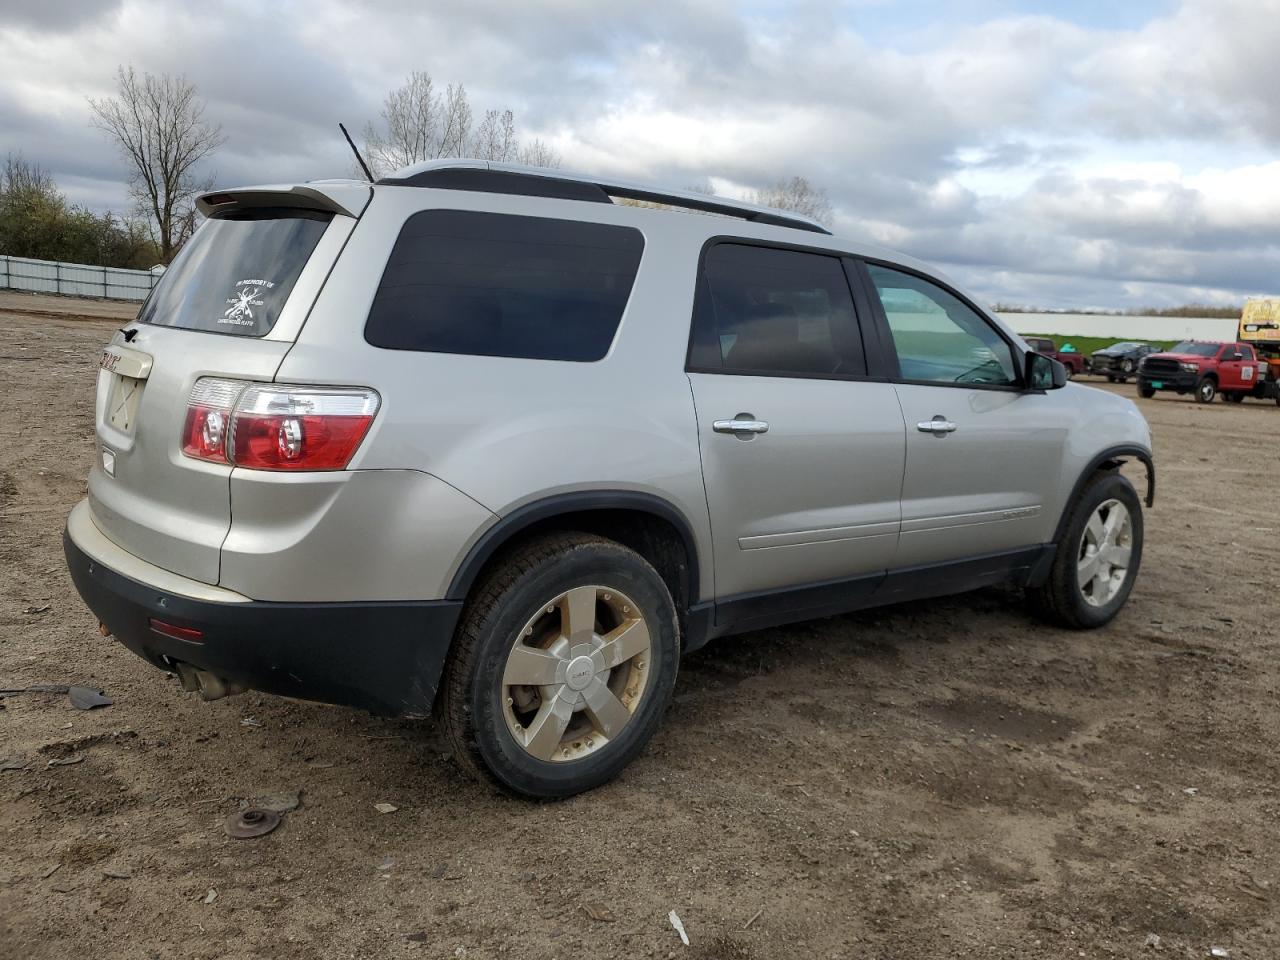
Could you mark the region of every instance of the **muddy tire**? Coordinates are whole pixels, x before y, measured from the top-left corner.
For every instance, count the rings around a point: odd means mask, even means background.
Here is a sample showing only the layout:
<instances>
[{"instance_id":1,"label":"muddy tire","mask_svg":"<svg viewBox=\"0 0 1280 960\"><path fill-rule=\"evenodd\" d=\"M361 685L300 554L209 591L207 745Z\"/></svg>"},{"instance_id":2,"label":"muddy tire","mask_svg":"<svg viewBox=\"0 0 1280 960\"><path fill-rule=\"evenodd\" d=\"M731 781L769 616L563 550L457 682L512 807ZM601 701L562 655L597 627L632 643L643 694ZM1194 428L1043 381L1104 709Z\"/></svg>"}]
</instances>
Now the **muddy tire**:
<instances>
[{"instance_id":1,"label":"muddy tire","mask_svg":"<svg viewBox=\"0 0 1280 960\"><path fill-rule=\"evenodd\" d=\"M516 548L478 583L463 612L437 699L437 713L451 750L464 771L519 796L537 799L563 798L599 786L616 776L644 747L655 732L669 702L677 674L679 648L678 617L667 586L653 567L637 554L615 542L586 534L569 533L544 536Z\"/></svg>"},{"instance_id":2,"label":"muddy tire","mask_svg":"<svg viewBox=\"0 0 1280 960\"><path fill-rule=\"evenodd\" d=\"M1052 623L1074 629L1097 629L1112 620L1127 600L1139 571L1143 544L1143 514L1138 494L1130 482L1117 472L1105 471L1094 474L1069 509L1068 520L1046 583L1027 590L1028 601L1035 613Z\"/></svg>"}]
</instances>

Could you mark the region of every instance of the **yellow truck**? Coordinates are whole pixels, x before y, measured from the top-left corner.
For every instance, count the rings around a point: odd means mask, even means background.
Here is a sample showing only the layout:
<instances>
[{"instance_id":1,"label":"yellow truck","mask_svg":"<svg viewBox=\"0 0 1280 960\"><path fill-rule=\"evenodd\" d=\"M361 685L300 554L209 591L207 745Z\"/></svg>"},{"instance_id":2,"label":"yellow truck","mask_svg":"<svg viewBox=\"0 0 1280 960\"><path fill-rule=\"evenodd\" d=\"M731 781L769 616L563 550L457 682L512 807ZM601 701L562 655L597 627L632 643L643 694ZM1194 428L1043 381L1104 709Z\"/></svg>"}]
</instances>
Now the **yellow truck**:
<instances>
[{"instance_id":1,"label":"yellow truck","mask_svg":"<svg viewBox=\"0 0 1280 960\"><path fill-rule=\"evenodd\" d=\"M1253 347L1259 358L1267 364L1258 380L1254 395L1263 398L1274 398L1280 405L1280 298L1248 299L1243 308L1239 325L1238 340Z\"/></svg>"}]
</instances>

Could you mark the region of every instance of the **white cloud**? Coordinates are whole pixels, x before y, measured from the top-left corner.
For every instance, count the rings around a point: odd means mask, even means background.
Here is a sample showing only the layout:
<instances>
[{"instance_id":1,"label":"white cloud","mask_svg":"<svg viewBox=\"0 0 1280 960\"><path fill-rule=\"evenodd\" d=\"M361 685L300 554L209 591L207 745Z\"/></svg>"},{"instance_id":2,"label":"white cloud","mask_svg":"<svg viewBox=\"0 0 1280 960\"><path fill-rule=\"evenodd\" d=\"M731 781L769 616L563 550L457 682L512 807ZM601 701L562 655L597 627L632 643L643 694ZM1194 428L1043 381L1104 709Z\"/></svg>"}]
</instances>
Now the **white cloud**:
<instances>
[{"instance_id":1,"label":"white cloud","mask_svg":"<svg viewBox=\"0 0 1280 960\"><path fill-rule=\"evenodd\" d=\"M351 162L335 126L340 119L356 130L376 115L382 94L413 69L429 69L440 83L465 82L476 108L510 104L526 134L547 138L569 166L683 185L707 181L738 195L784 176L802 174L828 189L839 228L941 263L987 298L1065 305L1229 297L1280 283L1280 162L1273 158L1280 141L1280 0L1186 0L1170 14L1131 30L1094 30L1049 16L1012 16L959 27L939 21L903 50L870 43L844 8L815 4L737 8L725 0L692 0L678 7L631 0L604 5L588 0L483 0L447 5L408 0L324 0L264 8L244 0L209 0L198 8L149 0L92 1L73 16L60 4L32 14L24 0L0 0L0 153L17 149L50 168L74 200L121 207L124 166L90 124L84 97L109 93L116 63L188 75L229 137L213 166L222 182L271 181L345 174Z\"/></svg>"}]
</instances>

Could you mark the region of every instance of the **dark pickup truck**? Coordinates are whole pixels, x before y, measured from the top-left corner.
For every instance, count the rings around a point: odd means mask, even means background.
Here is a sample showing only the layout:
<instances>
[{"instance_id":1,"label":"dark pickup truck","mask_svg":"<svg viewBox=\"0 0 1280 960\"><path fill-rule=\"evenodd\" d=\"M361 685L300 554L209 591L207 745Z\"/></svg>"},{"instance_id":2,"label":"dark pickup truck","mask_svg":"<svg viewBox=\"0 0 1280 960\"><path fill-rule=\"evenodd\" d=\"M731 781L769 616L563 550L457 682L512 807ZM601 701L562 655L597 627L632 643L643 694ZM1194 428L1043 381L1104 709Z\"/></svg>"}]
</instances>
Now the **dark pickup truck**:
<instances>
[{"instance_id":1,"label":"dark pickup truck","mask_svg":"<svg viewBox=\"0 0 1280 960\"><path fill-rule=\"evenodd\" d=\"M1061 362L1066 368L1069 377L1088 372L1089 368L1087 360L1083 354L1075 351L1059 351L1056 344L1052 339L1036 337L1024 337L1025 341L1035 352Z\"/></svg>"}]
</instances>

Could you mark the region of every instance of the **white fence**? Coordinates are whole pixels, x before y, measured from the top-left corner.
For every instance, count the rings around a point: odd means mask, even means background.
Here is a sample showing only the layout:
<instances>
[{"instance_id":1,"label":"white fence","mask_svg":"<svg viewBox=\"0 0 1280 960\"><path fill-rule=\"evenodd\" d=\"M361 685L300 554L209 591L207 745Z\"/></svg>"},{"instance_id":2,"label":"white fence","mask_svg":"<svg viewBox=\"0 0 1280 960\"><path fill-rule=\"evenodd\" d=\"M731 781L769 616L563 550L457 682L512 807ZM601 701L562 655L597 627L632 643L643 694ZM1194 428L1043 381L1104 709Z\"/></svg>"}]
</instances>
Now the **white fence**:
<instances>
[{"instance_id":1,"label":"white fence","mask_svg":"<svg viewBox=\"0 0 1280 960\"><path fill-rule=\"evenodd\" d=\"M0 256L0 289L11 289L76 296L139 301L144 300L160 278L160 274L146 271L65 263L6 256Z\"/></svg>"},{"instance_id":2,"label":"white fence","mask_svg":"<svg viewBox=\"0 0 1280 960\"><path fill-rule=\"evenodd\" d=\"M1090 336L1124 338L1135 340L1169 340L1192 339L1231 341L1237 338L1238 323L1237 319L1163 317L1116 315L1037 314L1001 313L1001 318L1020 334L1040 334L1060 336Z\"/></svg>"}]
</instances>

